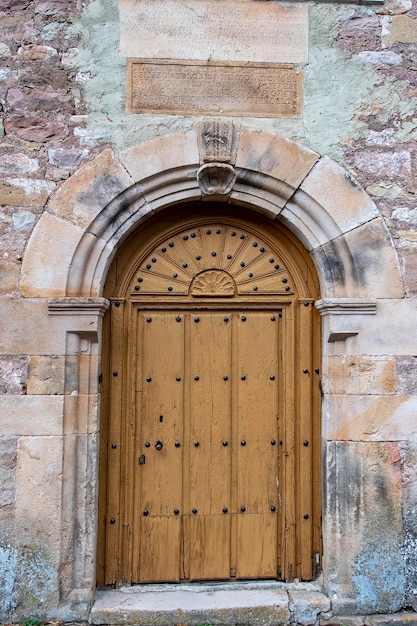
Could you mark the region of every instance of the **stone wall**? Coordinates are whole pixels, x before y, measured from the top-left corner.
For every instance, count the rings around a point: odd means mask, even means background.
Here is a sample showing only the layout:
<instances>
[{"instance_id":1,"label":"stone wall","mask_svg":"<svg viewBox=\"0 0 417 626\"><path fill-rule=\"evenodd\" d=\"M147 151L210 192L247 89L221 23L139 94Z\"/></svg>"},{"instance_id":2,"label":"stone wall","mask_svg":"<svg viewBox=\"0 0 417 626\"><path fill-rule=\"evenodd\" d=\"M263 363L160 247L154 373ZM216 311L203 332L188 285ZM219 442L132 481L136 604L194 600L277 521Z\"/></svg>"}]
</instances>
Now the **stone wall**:
<instances>
[{"instance_id":1,"label":"stone wall","mask_svg":"<svg viewBox=\"0 0 417 626\"><path fill-rule=\"evenodd\" d=\"M69 505L63 502L63 450L76 434L64 430L64 405L75 391L76 366L67 357L66 337L57 321L47 321L47 299L29 289L32 271L48 285L67 268L66 247L56 250L52 239L26 257L26 276L21 275L27 244L42 215L63 241L75 223L81 232L104 206L134 181L134 168L153 169L146 161L131 164L123 154L145 141L195 129L198 118L192 116L134 115L125 111L125 59L119 55L118 0L0 0L0 527L0 618L6 620L32 616L55 618L66 589L62 579L62 542ZM367 342L359 337L346 355L346 344L339 342L327 354L324 364L325 510L325 566L331 574L325 581L335 611L389 611L411 606L417 609L417 534L415 518L417 503L417 340L416 335L417 259L416 148L417 126L417 5L408 0L386 0L385 4L364 6L309 3L309 58L304 70L304 101L302 118L239 119L247 126L281 136L336 161L366 190L378 209L400 262L401 279L396 278L400 297L388 296L382 316L375 319ZM81 592L70 600L80 613L61 613L59 617L85 616L88 604ZM347 538L326 554L332 537ZM94 586L81 577L74 588ZM59 259L62 252L62 264L48 265L48 258ZM381 263L381 271L388 275L391 269Z\"/></svg>"}]
</instances>

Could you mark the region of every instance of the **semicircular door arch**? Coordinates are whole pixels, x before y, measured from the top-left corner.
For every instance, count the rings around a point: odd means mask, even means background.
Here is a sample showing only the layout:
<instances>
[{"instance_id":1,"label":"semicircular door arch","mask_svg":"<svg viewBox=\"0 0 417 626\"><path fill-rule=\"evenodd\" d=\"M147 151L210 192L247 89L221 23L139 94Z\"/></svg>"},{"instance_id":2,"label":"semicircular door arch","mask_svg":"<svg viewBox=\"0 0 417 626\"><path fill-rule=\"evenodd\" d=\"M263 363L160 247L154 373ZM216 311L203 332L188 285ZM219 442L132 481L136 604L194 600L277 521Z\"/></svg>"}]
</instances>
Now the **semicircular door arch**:
<instances>
[{"instance_id":1,"label":"semicircular door arch","mask_svg":"<svg viewBox=\"0 0 417 626\"><path fill-rule=\"evenodd\" d=\"M249 579L312 579L319 569L321 552L320 505L319 317L312 304L318 296L314 268L298 242L283 228L256 220L207 214L159 227L156 223L140 235L132 235L110 270L108 285L112 304L105 325L103 388L98 577L99 584Z\"/></svg>"}]
</instances>

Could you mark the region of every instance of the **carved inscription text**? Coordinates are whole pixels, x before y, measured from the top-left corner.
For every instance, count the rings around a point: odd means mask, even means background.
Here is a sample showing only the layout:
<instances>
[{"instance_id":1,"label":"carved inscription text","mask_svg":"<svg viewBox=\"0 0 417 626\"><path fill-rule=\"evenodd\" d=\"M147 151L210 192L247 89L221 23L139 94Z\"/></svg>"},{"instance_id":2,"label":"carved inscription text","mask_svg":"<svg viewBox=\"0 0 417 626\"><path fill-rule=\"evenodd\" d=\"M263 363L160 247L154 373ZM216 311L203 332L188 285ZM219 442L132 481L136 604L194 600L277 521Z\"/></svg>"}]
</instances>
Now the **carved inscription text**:
<instances>
[{"instance_id":1,"label":"carved inscription text","mask_svg":"<svg viewBox=\"0 0 417 626\"><path fill-rule=\"evenodd\" d=\"M301 116L302 98L302 73L291 65L188 62L152 61L129 59L127 69L127 109L134 113L158 113L224 115L262 117L297 117Z\"/></svg>"}]
</instances>

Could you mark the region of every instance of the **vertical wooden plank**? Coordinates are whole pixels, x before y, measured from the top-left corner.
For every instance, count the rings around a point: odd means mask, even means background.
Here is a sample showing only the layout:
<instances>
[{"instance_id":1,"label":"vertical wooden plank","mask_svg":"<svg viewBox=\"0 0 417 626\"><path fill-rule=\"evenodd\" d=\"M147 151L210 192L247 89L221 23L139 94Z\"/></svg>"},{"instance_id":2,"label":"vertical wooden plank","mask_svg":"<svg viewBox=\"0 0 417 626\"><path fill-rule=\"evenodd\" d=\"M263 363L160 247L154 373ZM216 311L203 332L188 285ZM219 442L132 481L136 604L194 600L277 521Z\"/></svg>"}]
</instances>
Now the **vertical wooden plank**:
<instances>
[{"instance_id":1,"label":"vertical wooden plank","mask_svg":"<svg viewBox=\"0 0 417 626\"><path fill-rule=\"evenodd\" d=\"M299 353L298 364L298 435L297 439L298 473L298 551L300 562L299 577L303 580L310 580L312 575L312 493L312 410L311 394L313 373L312 350L312 303L306 301L299 303L298 346Z\"/></svg>"},{"instance_id":2,"label":"vertical wooden plank","mask_svg":"<svg viewBox=\"0 0 417 626\"><path fill-rule=\"evenodd\" d=\"M227 514L213 515L215 514L203 515L184 515L184 535L187 539L190 547L188 568L190 580L227 580L230 576L230 522L231 516Z\"/></svg>"},{"instance_id":3,"label":"vertical wooden plank","mask_svg":"<svg viewBox=\"0 0 417 626\"><path fill-rule=\"evenodd\" d=\"M140 556L141 562L139 582L178 582L180 578L180 556L179 551L181 535L181 517L167 516L165 517L143 517L141 524L141 534L140 539L141 551Z\"/></svg>"},{"instance_id":4,"label":"vertical wooden plank","mask_svg":"<svg viewBox=\"0 0 417 626\"><path fill-rule=\"evenodd\" d=\"M232 373L231 368L231 315L223 312L208 313L200 313L190 316L190 347L189 362L190 414L188 446L189 453L188 492L186 511L191 516L186 525L189 535L185 535L186 554L185 559L189 566L190 579L207 579L213 577L213 559L218 562L219 573L213 578L224 578L230 575L230 504L231 408ZM221 513L225 507L228 513ZM203 552L207 557L201 558Z\"/></svg>"},{"instance_id":5,"label":"vertical wooden plank","mask_svg":"<svg viewBox=\"0 0 417 626\"><path fill-rule=\"evenodd\" d=\"M238 519L237 566L236 573L238 577L256 577L271 576L270 565L272 557L275 564L274 578L277 574L276 570L278 489L278 384L279 377L278 364L278 313L249 311L238 316L238 361L237 365L238 409L237 451L238 463L238 504L241 514ZM262 573L261 555L255 555L249 550L242 550L243 545L253 546L253 538L249 535L245 537L245 531L258 534L258 545L263 551L264 573ZM262 535L265 529L271 530L272 525L275 530ZM251 516L250 523L243 520L245 516ZM268 523L264 522L267 513Z\"/></svg>"},{"instance_id":6,"label":"vertical wooden plank","mask_svg":"<svg viewBox=\"0 0 417 626\"><path fill-rule=\"evenodd\" d=\"M164 572L159 581L179 580L180 536L178 521L183 509L182 477L183 423L184 347L184 320L182 315L169 312L148 311L139 313L138 318L141 346L138 358L137 387L138 391L138 447L136 472L140 486L135 513L136 518L141 520L139 560L139 581L155 581L156 571ZM170 541L170 550L176 550L176 562L172 556L164 565L155 563L162 556L157 545ZM150 518L161 518L160 522L150 523ZM152 571L146 571L152 560ZM150 550L155 550L154 558ZM168 529L171 522L173 530ZM143 457L140 464L139 456Z\"/></svg>"},{"instance_id":7,"label":"vertical wooden plank","mask_svg":"<svg viewBox=\"0 0 417 626\"><path fill-rule=\"evenodd\" d=\"M236 514L237 522L237 549L238 557L236 573L236 578L240 579L257 578L276 578L277 574L277 553L276 549L277 537L277 517L275 513L270 512L263 514Z\"/></svg>"},{"instance_id":8,"label":"vertical wooden plank","mask_svg":"<svg viewBox=\"0 0 417 626\"><path fill-rule=\"evenodd\" d=\"M121 522L120 509L121 445L122 390L123 386L123 348L124 344L123 327L124 308L123 303L114 301L111 306L111 331L110 378L109 382L110 390L110 420L108 446L106 528L106 567L105 584L113 584L121 578L120 561L121 557L120 548L122 526Z\"/></svg>"},{"instance_id":9,"label":"vertical wooden plank","mask_svg":"<svg viewBox=\"0 0 417 626\"><path fill-rule=\"evenodd\" d=\"M281 428L279 437L282 462L282 469L283 541L284 546L282 575L287 581L296 577L296 516L295 497L296 493L295 448L295 426L296 422L295 409L295 380L294 373L296 348L295 343L295 329L294 306L291 302L290 306L282 307L282 342L284 358L284 365L282 373L283 409L283 418L280 424Z\"/></svg>"},{"instance_id":10,"label":"vertical wooden plank","mask_svg":"<svg viewBox=\"0 0 417 626\"><path fill-rule=\"evenodd\" d=\"M321 436L321 318L317 309L314 306L312 312L313 334L313 356L314 378L312 393L312 487L313 509L313 576L315 577L320 573L321 567L322 543L321 518L322 491Z\"/></svg>"}]
</instances>

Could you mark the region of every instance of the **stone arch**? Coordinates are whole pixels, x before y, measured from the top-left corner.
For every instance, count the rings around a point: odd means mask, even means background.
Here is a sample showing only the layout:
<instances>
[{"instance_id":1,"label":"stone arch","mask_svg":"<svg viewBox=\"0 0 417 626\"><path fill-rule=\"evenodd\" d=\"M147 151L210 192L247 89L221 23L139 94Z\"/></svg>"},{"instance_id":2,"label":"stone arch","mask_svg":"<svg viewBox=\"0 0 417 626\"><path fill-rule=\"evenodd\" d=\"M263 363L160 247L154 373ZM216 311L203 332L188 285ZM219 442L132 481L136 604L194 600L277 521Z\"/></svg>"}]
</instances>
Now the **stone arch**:
<instances>
[{"instance_id":1,"label":"stone arch","mask_svg":"<svg viewBox=\"0 0 417 626\"><path fill-rule=\"evenodd\" d=\"M100 297L107 270L116 249L127 235L151 214L177 203L205 199L197 181L197 172L201 163L197 133L192 132L158 138L122 152L116 156L107 148L93 161L81 167L55 194L32 234L24 257L21 288L25 297ZM237 179L231 191L221 200L251 208L271 218L280 220L291 229L313 256L320 279L323 298L356 298L403 297L403 288L397 257L387 229L375 205L353 178L331 159L319 155L297 144L266 132L243 127L238 133L235 168Z\"/></svg>"},{"instance_id":2,"label":"stone arch","mask_svg":"<svg viewBox=\"0 0 417 626\"><path fill-rule=\"evenodd\" d=\"M61 611L66 619L85 620L94 595L95 588L97 471L98 396L99 392L98 357L100 353L101 319L109 303L102 297L107 271L116 252L127 236L150 216L176 204L214 199L245 207L282 222L296 235L313 257L319 278L322 300L315 304L323 316L323 357L331 355L333 343L369 330L362 315L375 314L377 300L403 298L403 286L397 255L384 222L374 203L346 171L333 161L297 144L267 132L243 127L236 132L233 161L236 179L230 190L218 196L205 195L196 176L204 162L198 133L193 131L154 139L116 154L108 148L70 177L51 198L28 243L23 261L21 291L24 298L48 301L49 314L55 317L56 327L65 335L67 377L76 391L67 391L63 411L63 434L80 438L64 437L62 534L60 551ZM330 593L334 587L330 580L337 565L324 562L325 587ZM324 496L324 513L332 506L330 485ZM81 571L75 563L85 563Z\"/></svg>"}]
</instances>

